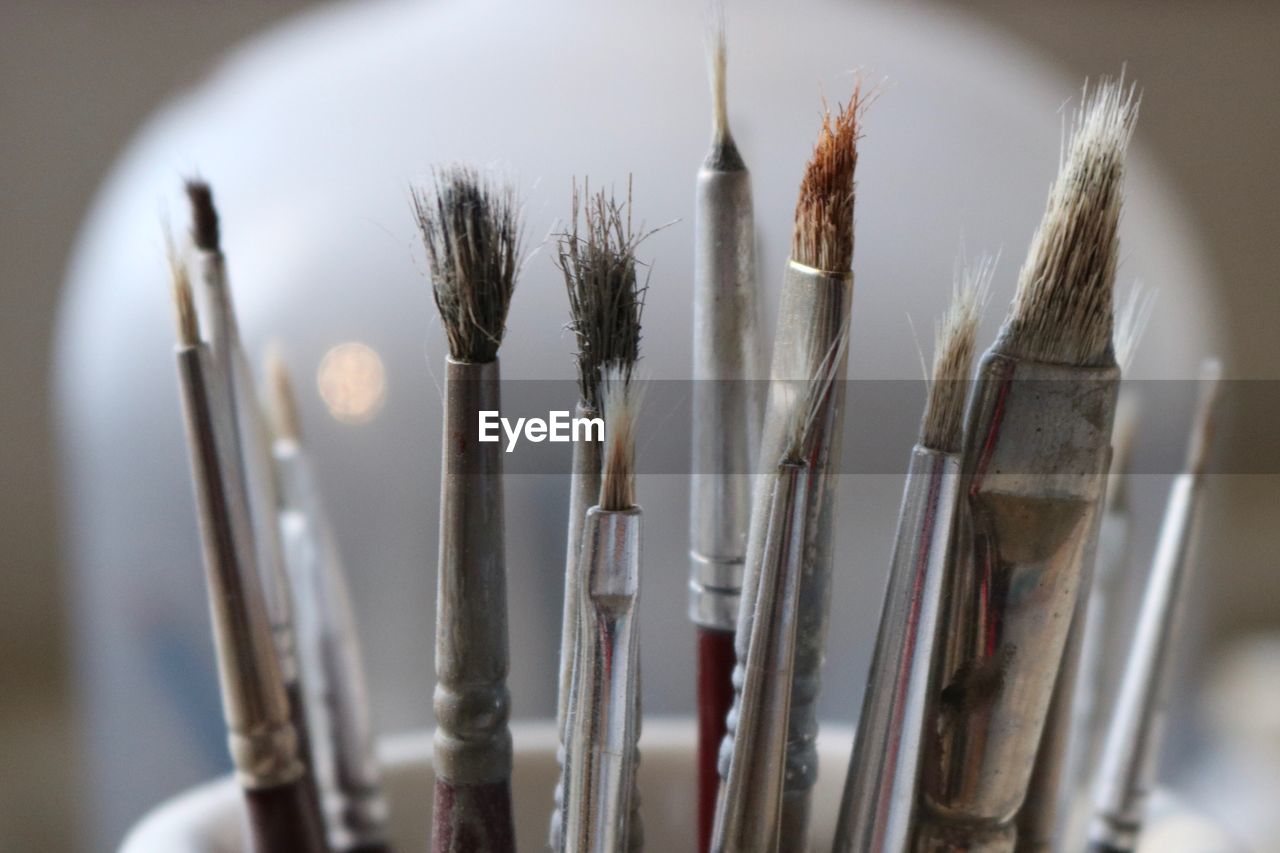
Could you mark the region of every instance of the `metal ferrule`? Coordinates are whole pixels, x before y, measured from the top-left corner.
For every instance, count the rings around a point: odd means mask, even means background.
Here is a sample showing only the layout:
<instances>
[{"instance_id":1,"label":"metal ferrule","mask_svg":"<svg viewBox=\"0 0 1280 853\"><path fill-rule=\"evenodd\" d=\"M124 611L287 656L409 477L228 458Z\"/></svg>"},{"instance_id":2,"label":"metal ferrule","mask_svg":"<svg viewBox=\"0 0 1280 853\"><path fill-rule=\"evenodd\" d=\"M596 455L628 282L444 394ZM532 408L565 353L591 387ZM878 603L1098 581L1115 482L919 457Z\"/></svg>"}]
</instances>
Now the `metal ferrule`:
<instances>
[{"instance_id":1,"label":"metal ferrule","mask_svg":"<svg viewBox=\"0 0 1280 853\"><path fill-rule=\"evenodd\" d=\"M278 502L272 468L269 432L255 396L253 377L241 341L222 253L197 250L198 272L195 283L195 295L204 307L200 314L206 321L203 331L218 378L215 391L221 396L225 412L224 427L236 450L225 462L228 482L241 494L251 514L250 546L255 552L254 563L260 571L266 610L283 676L288 684L295 683L299 676L291 597L276 519Z\"/></svg>"},{"instance_id":2,"label":"metal ferrule","mask_svg":"<svg viewBox=\"0 0 1280 853\"><path fill-rule=\"evenodd\" d=\"M736 635L737 658L743 663L738 701L730 719L722 760L722 776L711 848L716 853L771 853L778 849L782 827L783 785L796 644L800 581L806 523L809 476L806 465L783 463L774 478L762 564L750 633Z\"/></svg>"},{"instance_id":3,"label":"metal ferrule","mask_svg":"<svg viewBox=\"0 0 1280 853\"><path fill-rule=\"evenodd\" d=\"M505 682L509 666L508 649L501 443L478 441L478 411L500 410L499 361L479 364L457 362L450 358L447 362L444 417L435 665L437 682L434 694L435 719L434 768L438 777L453 784L479 784L509 779L512 765L512 744L508 724L510 698Z\"/></svg>"},{"instance_id":4,"label":"metal ferrule","mask_svg":"<svg viewBox=\"0 0 1280 853\"><path fill-rule=\"evenodd\" d=\"M1117 366L1077 367L1019 360L1000 353L998 344L983 357L968 414L961 495L941 633L944 639L931 691L917 850L947 849L959 839L971 850L1009 851L1016 835L1012 822L1024 800L1080 592L1085 582L1110 459L1110 436L1120 373Z\"/></svg>"},{"instance_id":5,"label":"metal ferrule","mask_svg":"<svg viewBox=\"0 0 1280 853\"><path fill-rule=\"evenodd\" d=\"M1135 633L1099 764L1094 815L1089 831L1089 840L1096 845L1109 845L1118 850L1133 850L1142 824L1148 795L1153 787L1168 690L1172 640L1183 583L1188 569L1203 478L1186 472L1175 479L1168 502Z\"/></svg>"},{"instance_id":6,"label":"metal ferrule","mask_svg":"<svg viewBox=\"0 0 1280 853\"><path fill-rule=\"evenodd\" d=\"M312 738L313 768L320 788L330 843L335 850L347 850L387 840L387 809L374 756L366 680L346 579L332 530L324 513L309 460L296 441L280 438L273 446L283 508L279 520L286 567L298 599L297 617L300 661L307 695L306 710Z\"/></svg>"},{"instance_id":7,"label":"metal ferrule","mask_svg":"<svg viewBox=\"0 0 1280 853\"><path fill-rule=\"evenodd\" d=\"M597 501L600 489L602 443L597 441L573 442L565 565L564 600L562 618L557 715L558 744L557 759L561 770L554 793L554 802L550 830L550 846L552 850L561 850L563 838L562 829L565 803L564 794L568 756L568 713L578 646L578 628L582 583L579 561L583 524L587 512ZM598 413L579 402L575 409L575 417L596 417Z\"/></svg>"},{"instance_id":8,"label":"metal ferrule","mask_svg":"<svg viewBox=\"0 0 1280 853\"><path fill-rule=\"evenodd\" d=\"M580 605L579 664L574 673L573 698L570 714L572 760L569 764L568 802L564 827L564 847L572 853L615 853L627 849L638 729L637 700L638 639L636 613L641 555L641 510L607 511L593 506L583 523L582 558L584 593Z\"/></svg>"},{"instance_id":9,"label":"metal ferrule","mask_svg":"<svg viewBox=\"0 0 1280 853\"><path fill-rule=\"evenodd\" d=\"M911 454L885 596L836 830L834 853L900 853L908 848L917 790L929 679L939 641L938 624L960 477L960 457L916 445Z\"/></svg>"},{"instance_id":10,"label":"metal ferrule","mask_svg":"<svg viewBox=\"0 0 1280 853\"><path fill-rule=\"evenodd\" d=\"M694 236L694 305L691 487L689 616L697 625L723 631L735 631L751 511L752 471L757 458L762 407L762 359L757 316L757 286L751 177L731 139L717 140L699 172L696 186Z\"/></svg>"},{"instance_id":11,"label":"metal ferrule","mask_svg":"<svg viewBox=\"0 0 1280 853\"><path fill-rule=\"evenodd\" d=\"M239 784L246 789L273 788L294 782L304 776L296 731L292 723L284 682L274 650L252 551L244 548L250 523L247 506L228 486L224 472L233 467L233 450L224 431L218 428L217 404L205 345L178 348L177 360L202 543L220 687L231 756Z\"/></svg>"},{"instance_id":12,"label":"metal ferrule","mask_svg":"<svg viewBox=\"0 0 1280 853\"><path fill-rule=\"evenodd\" d=\"M823 417L811 432L806 523L797 622L797 642L788 735L787 766L784 782L782 850L806 849L809 794L817 777L816 710L830 601L830 580L837 477L841 452L847 347L837 369ZM760 453L760 473L754 498L737 635L749 637L755 606L754 598L761 568L777 462L784 457L796 394L805 392L848 320L853 296L853 274L827 273L790 261L784 275ZM742 684L741 661L734 674L735 684Z\"/></svg>"}]
</instances>

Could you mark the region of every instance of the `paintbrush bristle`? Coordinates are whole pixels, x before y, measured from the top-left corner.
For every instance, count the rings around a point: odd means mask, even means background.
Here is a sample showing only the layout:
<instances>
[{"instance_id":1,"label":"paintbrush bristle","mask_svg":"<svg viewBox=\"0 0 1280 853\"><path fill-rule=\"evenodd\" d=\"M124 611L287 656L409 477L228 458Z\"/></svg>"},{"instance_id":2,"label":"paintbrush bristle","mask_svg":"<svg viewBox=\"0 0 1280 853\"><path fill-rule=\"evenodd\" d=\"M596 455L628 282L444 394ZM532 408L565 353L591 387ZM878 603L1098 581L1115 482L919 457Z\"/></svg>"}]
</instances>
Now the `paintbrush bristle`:
<instances>
[{"instance_id":1,"label":"paintbrush bristle","mask_svg":"<svg viewBox=\"0 0 1280 853\"><path fill-rule=\"evenodd\" d=\"M1103 366L1113 360L1114 284L1119 251L1118 226L1121 215L1125 151L1131 138L1138 109L1136 90L1120 81L1103 81L1090 95L1087 90L1059 174L1051 188L1045 212L1019 276L1018 287L1002 336L1002 352L1035 361L1085 366Z\"/></svg>"},{"instance_id":2,"label":"paintbrush bristle","mask_svg":"<svg viewBox=\"0 0 1280 853\"><path fill-rule=\"evenodd\" d=\"M300 421L291 375L278 346L273 344L268 348L265 367L268 391L267 410L272 428L276 438L289 441L297 441L301 438Z\"/></svg>"},{"instance_id":3,"label":"paintbrush bristle","mask_svg":"<svg viewBox=\"0 0 1280 853\"><path fill-rule=\"evenodd\" d=\"M1128 371L1144 333L1154 307L1155 297L1154 293L1140 283L1135 283L1116 315L1114 337L1114 350L1117 362L1123 371Z\"/></svg>"},{"instance_id":4,"label":"paintbrush bristle","mask_svg":"<svg viewBox=\"0 0 1280 853\"><path fill-rule=\"evenodd\" d=\"M627 510L635 505L635 449L636 427L640 404L639 390L631 381L631 368L618 362L603 366L600 387L602 411L606 432L599 505L602 510L613 511Z\"/></svg>"},{"instance_id":5,"label":"paintbrush bristle","mask_svg":"<svg viewBox=\"0 0 1280 853\"><path fill-rule=\"evenodd\" d=\"M192 238L196 247L202 250L216 253L221 251L220 240L220 226L218 213L214 203L210 185L202 179L194 178L185 181L185 189L190 205L192 217Z\"/></svg>"},{"instance_id":6,"label":"paintbrush bristle","mask_svg":"<svg viewBox=\"0 0 1280 853\"><path fill-rule=\"evenodd\" d=\"M793 261L822 271L845 274L851 271L854 240L855 175L862 106L862 89L859 81L847 106L838 108L834 116L829 110L824 110L820 135L802 179L796 210L791 255Z\"/></svg>"},{"instance_id":7,"label":"paintbrush bristle","mask_svg":"<svg viewBox=\"0 0 1280 853\"><path fill-rule=\"evenodd\" d=\"M714 2L710 11L707 38L707 55L713 107L713 142L720 146L732 144L728 121L726 86L726 74L727 56L723 2Z\"/></svg>"},{"instance_id":8,"label":"paintbrush bristle","mask_svg":"<svg viewBox=\"0 0 1280 853\"><path fill-rule=\"evenodd\" d=\"M994 266L993 258L983 257L975 264L958 271L949 308L935 328L935 346L920 440L922 447L946 453L958 453L963 445L963 421L974 356L977 329L987 297Z\"/></svg>"},{"instance_id":9,"label":"paintbrush bristle","mask_svg":"<svg viewBox=\"0 0 1280 853\"><path fill-rule=\"evenodd\" d=\"M416 217L426 249L434 299L443 323L452 359L468 363L491 363L496 357L506 329L506 322L518 270L522 239L516 193L510 184L481 176L477 170L462 165L436 170L431 190L415 189L412 194Z\"/></svg>"},{"instance_id":10,"label":"paintbrush bristle","mask_svg":"<svg viewBox=\"0 0 1280 853\"><path fill-rule=\"evenodd\" d=\"M606 364L619 369L629 377L639 358L641 323L647 286L639 279L635 251L647 234L635 234L631 224L631 185L629 180L626 203L620 203L604 190L592 196L586 188L586 202L583 210L576 182L573 189L570 231L558 235L556 264L563 273L569 300L570 320L568 327L575 335L578 347L575 357L581 403L593 411L601 411L600 383Z\"/></svg>"},{"instance_id":11,"label":"paintbrush bristle","mask_svg":"<svg viewBox=\"0 0 1280 853\"><path fill-rule=\"evenodd\" d=\"M166 252L170 275L178 335L178 344L183 347L190 347L199 344L199 328L191 282L187 266L179 255L170 237L166 237Z\"/></svg>"},{"instance_id":12,"label":"paintbrush bristle","mask_svg":"<svg viewBox=\"0 0 1280 853\"><path fill-rule=\"evenodd\" d=\"M1202 361L1199 374L1199 394L1189 442L1185 471L1199 476L1205 472L1216 424L1216 419L1221 388L1222 368L1221 362L1214 357Z\"/></svg>"}]
</instances>

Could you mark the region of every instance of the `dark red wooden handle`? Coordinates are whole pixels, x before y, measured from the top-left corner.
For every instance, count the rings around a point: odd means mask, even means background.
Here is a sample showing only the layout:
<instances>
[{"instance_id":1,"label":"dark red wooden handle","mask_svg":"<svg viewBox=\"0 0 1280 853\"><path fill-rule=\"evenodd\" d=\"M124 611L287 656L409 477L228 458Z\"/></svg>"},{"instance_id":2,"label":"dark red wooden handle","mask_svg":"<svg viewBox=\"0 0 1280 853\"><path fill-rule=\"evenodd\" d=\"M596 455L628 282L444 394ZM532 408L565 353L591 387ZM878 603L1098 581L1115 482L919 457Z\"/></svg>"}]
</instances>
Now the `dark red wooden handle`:
<instances>
[{"instance_id":1,"label":"dark red wooden handle","mask_svg":"<svg viewBox=\"0 0 1280 853\"><path fill-rule=\"evenodd\" d=\"M510 785L509 780L483 784L456 785L438 778L435 785L433 820L433 853L514 853L515 848Z\"/></svg>"},{"instance_id":2,"label":"dark red wooden handle","mask_svg":"<svg viewBox=\"0 0 1280 853\"><path fill-rule=\"evenodd\" d=\"M248 789L244 790L253 853L329 853L321 816L315 807L315 803L304 778L285 785L264 789Z\"/></svg>"},{"instance_id":3,"label":"dark red wooden handle","mask_svg":"<svg viewBox=\"0 0 1280 853\"><path fill-rule=\"evenodd\" d=\"M732 672L736 662L733 633L702 628L697 628L698 682L697 690L698 724L698 853L706 853L710 845L713 828L719 782L718 767L718 753L725 734L726 718L733 702Z\"/></svg>"}]
</instances>

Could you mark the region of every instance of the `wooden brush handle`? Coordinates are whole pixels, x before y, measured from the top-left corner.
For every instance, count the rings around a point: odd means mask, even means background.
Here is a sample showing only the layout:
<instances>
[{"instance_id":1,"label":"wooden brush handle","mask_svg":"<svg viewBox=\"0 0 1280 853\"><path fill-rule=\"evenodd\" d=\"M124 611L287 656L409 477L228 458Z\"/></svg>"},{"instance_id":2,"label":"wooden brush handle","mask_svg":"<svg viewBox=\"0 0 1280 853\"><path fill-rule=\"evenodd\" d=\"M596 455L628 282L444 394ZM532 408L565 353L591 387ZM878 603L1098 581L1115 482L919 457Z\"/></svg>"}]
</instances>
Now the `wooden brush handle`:
<instances>
[{"instance_id":1,"label":"wooden brush handle","mask_svg":"<svg viewBox=\"0 0 1280 853\"><path fill-rule=\"evenodd\" d=\"M309 792L305 776L290 783L272 788L258 789L245 789L244 793L248 814L249 829L254 853L329 853L321 817Z\"/></svg>"},{"instance_id":2,"label":"wooden brush handle","mask_svg":"<svg viewBox=\"0 0 1280 853\"><path fill-rule=\"evenodd\" d=\"M511 801L511 790L509 780L486 783L454 784L442 778L435 782L432 853L513 853L515 848Z\"/></svg>"},{"instance_id":3,"label":"wooden brush handle","mask_svg":"<svg viewBox=\"0 0 1280 853\"><path fill-rule=\"evenodd\" d=\"M713 828L720 777L718 771L718 753L726 732L726 718L732 705L734 694L731 678L735 664L734 633L699 627L697 631L698 672L697 677L698 736L697 773L698 787L698 852L703 853L709 849Z\"/></svg>"}]
</instances>

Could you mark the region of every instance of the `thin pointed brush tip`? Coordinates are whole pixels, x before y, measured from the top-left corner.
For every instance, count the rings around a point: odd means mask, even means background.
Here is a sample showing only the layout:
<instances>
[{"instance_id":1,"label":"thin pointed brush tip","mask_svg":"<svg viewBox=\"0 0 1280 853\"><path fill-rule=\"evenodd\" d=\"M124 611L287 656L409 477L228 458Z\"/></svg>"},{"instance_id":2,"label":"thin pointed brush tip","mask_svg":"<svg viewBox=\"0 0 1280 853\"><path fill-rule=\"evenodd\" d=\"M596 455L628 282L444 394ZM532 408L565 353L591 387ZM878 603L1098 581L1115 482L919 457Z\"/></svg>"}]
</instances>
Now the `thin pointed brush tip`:
<instances>
[{"instance_id":1,"label":"thin pointed brush tip","mask_svg":"<svg viewBox=\"0 0 1280 853\"><path fill-rule=\"evenodd\" d=\"M1199 391L1196 411L1193 422L1187 457L1186 470L1197 475L1204 474L1206 467L1216 425L1216 419L1222 385L1222 364L1217 358L1209 358L1202 362L1198 376Z\"/></svg>"},{"instance_id":2,"label":"thin pointed brush tip","mask_svg":"<svg viewBox=\"0 0 1280 853\"><path fill-rule=\"evenodd\" d=\"M1139 100L1134 86L1120 80L1104 80L1086 97L1077 117L1062 166L1050 190L1045 211L1020 274L1014 301L1002 332L1001 350L1012 355L1038 361L1083 366L1104 366L1114 362L1114 290L1119 251L1118 229L1123 199L1124 158L1138 112Z\"/></svg>"},{"instance_id":3,"label":"thin pointed brush tip","mask_svg":"<svg viewBox=\"0 0 1280 853\"><path fill-rule=\"evenodd\" d=\"M522 235L516 191L508 182L482 176L478 170L456 164L435 171L432 188L412 190L414 210L426 250L433 295L443 323L452 359L469 363L488 363L495 360L506 330L506 321L520 263Z\"/></svg>"},{"instance_id":4,"label":"thin pointed brush tip","mask_svg":"<svg viewBox=\"0 0 1280 853\"><path fill-rule=\"evenodd\" d=\"M601 382L602 411L606 430L599 506L605 511L622 511L635 506L635 451L636 425L640 404L639 391L633 384L627 369L617 364L607 366L604 370Z\"/></svg>"},{"instance_id":5,"label":"thin pointed brush tip","mask_svg":"<svg viewBox=\"0 0 1280 853\"><path fill-rule=\"evenodd\" d=\"M838 108L835 114L825 110L819 137L802 179L795 215L791 257L796 262L826 272L846 274L852 270L855 187L854 182L858 155L857 146L861 133L861 114L865 101L860 80L846 105Z\"/></svg>"},{"instance_id":6,"label":"thin pointed brush tip","mask_svg":"<svg viewBox=\"0 0 1280 853\"><path fill-rule=\"evenodd\" d=\"M734 147L729 127L727 107L727 82L726 78L727 52L723 2L713 2L709 12L708 30L706 38L708 66L712 98L713 118L713 144L719 147Z\"/></svg>"},{"instance_id":7,"label":"thin pointed brush tip","mask_svg":"<svg viewBox=\"0 0 1280 853\"><path fill-rule=\"evenodd\" d=\"M194 178L185 181L185 189L190 205L192 217L192 237L195 244L200 250L215 252L221 252L219 216L213 200L213 194L210 185L202 179Z\"/></svg>"},{"instance_id":8,"label":"thin pointed brush tip","mask_svg":"<svg viewBox=\"0 0 1280 853\"><path fill-rule=\"evenodd\" d=\"M935 349L919 443L924 447L946 453L958 453L963 445L963 421L976 345L976 335L989 290L994 267L993 259L985 258L961 272L954 287L952 301L945 315L937 324L935 335Z\"/></svg>"},{"instance_id":9,"label":"thin pointed brush tip","mask_svg":"<svg viewBox=\"0 0 1280 853\"><path fill-rule=\"evenodd\" d=\"M301 438L300 419L291 375L278 345L271 345L267 351L265 371L267 376L268 395L268 409L273 430L278 439L298 442Z\"/></svg>"}]
</instances>

